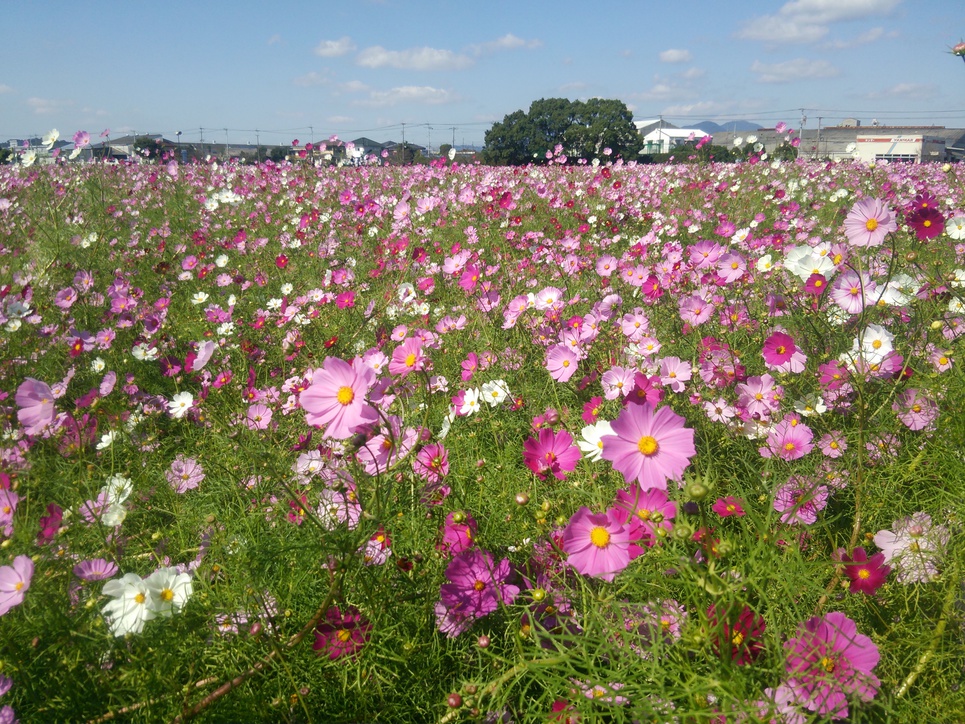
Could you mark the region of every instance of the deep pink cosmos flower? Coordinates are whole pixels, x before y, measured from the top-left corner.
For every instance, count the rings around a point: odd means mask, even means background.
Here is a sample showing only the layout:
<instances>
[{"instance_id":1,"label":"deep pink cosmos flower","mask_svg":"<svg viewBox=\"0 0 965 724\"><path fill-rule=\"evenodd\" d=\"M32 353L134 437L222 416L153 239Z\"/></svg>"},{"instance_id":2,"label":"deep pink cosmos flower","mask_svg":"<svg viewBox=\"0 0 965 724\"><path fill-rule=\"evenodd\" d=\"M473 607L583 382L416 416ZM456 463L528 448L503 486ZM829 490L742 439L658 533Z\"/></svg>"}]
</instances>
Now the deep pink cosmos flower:
<instances>
[{"instance_id":1,"label":"deep pink cosmos flower","mask_svg":"<svg viewBox=\"0 0 965 724\"><path fill-rule=\"evenodd\" d=\"M0 567L0 616L5 615L9 610L23 602L25 593L29 589L34 570L34 564L30 557L25 555L20 555L15 558L12 565Z\"/></svg>"},{"instance_id":2,"label":"deep pink cosmos flower","mask_svg":"<svg viewBox=\"0 0 965 724\"><path fill-rule=\"evenodd\" d=\"M584 575L601 578L609 582L630 563L630 532L620 521L620 514L613 508L604 513L595 514L584 505L571 518L562 535L561 547L567 555L567 563Z\"/></svg>"},{"instance_id":3,"label":"deep pink cosmos flower","mask_svg":"<svg viewBox=\"0 0 965 724\"><path fill-rule=\"evenodd\" d=\"M742 507L743 501L732 496L727 496L722 498L718 498L712 506L713 511L723 518L734 516L735 517L741 517L746 514Z\"/></svg>"},{"instance_id":4,"label":"deep pink cosmos flower","mask_svg":"<svg viewBox=\"0 0 965 724\"><path fill-rule=\"evenodd\" d=\"M774 332L765 340L762 351L765 362L768 366L779 366L790 360L797 348L792 337L784 332Z\"/></svg>"},{"instance_id":5,"label":"deep pink cosmos flower","mask_svg":"<svg viewBox=\"0 0 965 724\"><path fill-rule=\"evenodd\" d=\"M945 218L937 208L931 207L921 207L906 217L906 222L914 231L917 237L921 241L927 241L935 238L943 233L945 229Z\"/></svg>"},{"instance_id":6,"label":"deep pink cosmos flower","mask_svg":"<svg viewBox=\"0 0 965 724\"><path fill-rule=\"evenodd\" d=\"M313 648L319 656L327 655L330 660L334 660L344 656L356 656L368 640L371 630L371 624L355 607L349 607L343 614L338 607L333 607L328 610L325 620L316 625Z\"/></svg>"},{"instance_id":7,"label":"deep pink cosmos flower","mask_svg":"<svg viewBox=\"0 0 965 724\"><path fill-rule=\"evenodd\" d=\"M432 443L421 448L412 463L414 472L431 484L438 484L449 472L448 451L441 443Z\"/></svg>"},{"instance_id":8,"label":"deep pink cosmos flower","mask_svg":"<svg viewBox=\"0 0 965 724\"><path fill-rule=\"evenodd\" d=\"M684 427L684 418L676 414L668 406L655 410L650 404L626 406L611 424L615 434L602 436L603 448L602 457L612 462L614 469L622 473L627 481L638 481L643 489L658 488L666 491L668 479L678 480L696 452L694 444L694 430Z\"/></svg>"},{"instance_id":9,"label":"deep pink cosmos flower","mask_svg":"<svg viewBox=\"0 0 965 724\"><path fill-rule=\"evenodd\" d=\"M728 659L738 666L750 663L761 655L764 649L762 637L766 624L762 615L754 613L746 604L740 610L724 607L719 608L712 604L707 612L708 622L711 632L711 644L716 654L723 659Z\"/></svg>"},{"instance_id":10,"label":"deep pink cosmos flower","mask_svg":"<svg viewBox=\"0 0 965 724\"><path fill-rule=\"evenodd\" d=\"M357 428L378 421L378 415L374 408L365 402L365 397L375 383L376 372L359 361L352 365L338 358L328 356L323 363L323 367L314 371L311 385L302 392L299 399L305 411L308 424L325 428L323 438L347 439L352 436Z\"/></svg>"},{"instance_id":11,"label":"deep pink cosmos flower","mask_svg":"<svg viewBox=\"0 0 965 724\"><path fill-rule=\"evenodd\" d=\"M55 503L49 503L46 509L46 515L40 517L40 530L37 536L37 544L41 546L51 542L59 530L63 519L63 509Z\"/></svg>"},{"instance_id":12,"label":"deep pink cosmos flower","mask_svg":"<svg viewBox=\"0 0 965 724\"><path fill-rule=\"evenodd\" d=\"M797 703L820 715L841 718L848 717L848 697L856 695L863 701L871 701L877 693L880 682L872 672L879 660L878 649L869 637L858 633L855 622L840 612L831 612L822 617L814 617L800 626L796 636L784 644L787 653L786 671L789 677L787 685L793 693Z\"/></svg>"},{"instance_id":13,"label":"deep pink cosmos flower","mask_svg":"<svg viewBox=\"0 0 965 724\"><path fill-rule=\"evenodd\" d=\"M844 549L838 549L836 557L844 566L844 573L850 581L850 591L873 595L884 583L892 568L884 564L885 554L881 552L875 554L869 559L864 547L856 547L850 557Z\"/></svg>"},{"instance_id":14,"label":"deep pink cosmos flower","mask_svg":"<svg viewBox=\"0 0 965 724\"><path fill-rule=\"evenodd\" d=\"M508 605L512 603L519 592L519 587L508 583L511 573L511 566L508 559L502 559L497 565L489 552L478 548L470 548L457 555L448 565L445 574L449 582L441 586L440 599L447 609L456 609L475 618L481 618L495 611L501 604Z\"/></svg>"},{"instance_id":15,"label":"deep pink cosmos flower","mask_svg":"<svg viewBox=\"0 0 965 724\"><path fill-rule=\"evenodd\" d=\"M897 230L897 223L893 214L880 199L862 199L855 203L844 222L844 232L852 246L863 247L879 246L883 241L886 235Z\"/></svg>"},{"instance_id":16,"label":"deep pink cosmos flower","mask_svg":"<svg viewBox=\"0 0 965 724\"><path fill-rule=\"evenodd\" d=\"M523 458L525 463L540 479L545 480L547 473L551 473L558 479L564 479L566 473L573 470L582 456L580 449L573 444L573 438L565 429L555 433L552 429L544 428L539 431L538 438L529 437L524 443L524 449Z\"/></svg>"},{"instance_id":17,"label":"deep pink cosmos flower","mask_svg":"<svg viewBox=\"0 0 965 724\"><path fill-rule=\"evenodd\" d=\"M777 490L773 506L776 511L782 513L780 519L783 524L801 524L810 525L816 522L818 513L826 507L829 494L827 486L808 481L793 476Z\"/></svg>"},{"instance_id":18,"label":"deep pink cosmos flower","mask_svg":"<svg viewBox=\"0 0 965 724\"><path fill-rule=\"evenodd\" d=\"M474 544L477 530L477 522L470 514L461 512L451 512L447 516L441 531L442 535L436 549L442 553L454 555L459 554L468 549Z\"/></svg>"},{"instance_id":19,"label":"deep pink cosmos flower","mask_svg":"<svg viewBox=\"0 0 965 724\"><path fill-rule=\"evenodd\" d=\"M24 428L24 432L29 435L37 435L46 427L54 421L56 414L54 403L54 395L50 387L44 382L31 378L26 378L17 391L15 398L17 404L20 408L18 412L18 419Z\"/></svg>"}]
</instances>

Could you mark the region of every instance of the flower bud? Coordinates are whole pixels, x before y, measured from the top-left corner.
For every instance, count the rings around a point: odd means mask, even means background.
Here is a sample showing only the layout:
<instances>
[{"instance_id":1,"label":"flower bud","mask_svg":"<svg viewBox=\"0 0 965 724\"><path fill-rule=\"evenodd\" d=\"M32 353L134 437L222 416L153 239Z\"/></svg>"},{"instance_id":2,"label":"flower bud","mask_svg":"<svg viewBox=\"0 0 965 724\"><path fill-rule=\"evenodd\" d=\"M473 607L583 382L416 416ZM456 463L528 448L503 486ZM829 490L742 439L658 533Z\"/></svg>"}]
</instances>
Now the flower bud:
<instances>
[{"instance_id":1,"label":"flower bud","mask_svg":"<svg viewBox=\"0 0 965 724\"><path fill-rule=\"evenodd\" d=\"M451 708L458 708L462 706L462 698L459 694L454 692L450 694L447 699L447 705Z\"/></svg>"},{"instance_id":2,"label":"flower bud","mask_svg":"<svg viewBox=\"0 0 965 724\"><path fill-rule=\"evenodd\" d=\"M515 499L516 504L520 506L524 506L528 504L530 498L528 494L523 492L516 494Z\"/></svg>"}]
</instances>

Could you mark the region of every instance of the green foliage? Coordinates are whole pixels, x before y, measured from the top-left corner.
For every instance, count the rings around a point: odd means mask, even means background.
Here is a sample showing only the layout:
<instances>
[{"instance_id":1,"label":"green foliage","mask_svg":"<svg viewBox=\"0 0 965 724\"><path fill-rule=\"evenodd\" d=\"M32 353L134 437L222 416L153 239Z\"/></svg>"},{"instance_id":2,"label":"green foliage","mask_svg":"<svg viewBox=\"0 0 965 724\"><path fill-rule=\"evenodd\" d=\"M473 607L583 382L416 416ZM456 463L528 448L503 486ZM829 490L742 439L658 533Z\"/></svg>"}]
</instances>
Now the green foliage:
<instances>
[{"instance_id":1,"label":"green foliage","mask_svg":"<svg viewBox=\"0 0 965 724\"><path fill-rule=\"evenodd\" d=\"M617 100L593 99L585 102L554 98L533 101L527 114L520 109L506 116L502 122L498 122L486 133L483 157L486 163L501 165L523 165L529 163L546 163L548 153L552 156L557 155L556 146L562 147L562 153L570 160L604 158L604 149L609 148L613 158L621 157L633 161L642 144L632 120L632 114L623 102Z\"/></svg>"}]
</instances>

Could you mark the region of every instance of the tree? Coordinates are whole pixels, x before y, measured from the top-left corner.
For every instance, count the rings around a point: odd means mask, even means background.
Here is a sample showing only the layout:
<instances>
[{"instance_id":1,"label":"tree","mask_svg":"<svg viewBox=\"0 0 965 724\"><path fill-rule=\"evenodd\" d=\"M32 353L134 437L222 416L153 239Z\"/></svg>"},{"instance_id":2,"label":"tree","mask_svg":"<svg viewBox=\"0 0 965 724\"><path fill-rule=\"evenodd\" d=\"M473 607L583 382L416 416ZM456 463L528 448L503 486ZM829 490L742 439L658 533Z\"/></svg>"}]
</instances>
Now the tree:
<instances>
[{"instance_id":1,"label":"tree","mask_svg":"<svg viewBox=\"0 0 965 724\"><path fill-rule=\"evenodd\" d=\"M134 149L135 155L145 158L158 159L162 155L163 147L159 139L148 136L137 136L134 142Z\"/></svg>"},{"instance_id":2,"label":"tree","mask_svg":"<svg viewBox=\"0 0 965 724\"><path fill-rule=\"evenodd\" d=\"M486 132L483 158L486 163L501 165L519 165L529 163L546 163L548 151L552 156L558 146L570 160L600 158L605 148L610 148L613 156L621 156L626 159L635 159L642 143L632 120L632 114L623 102L610 99L594 99L584 102L558 98L534 100L527 114L520 109L506 116Z\"/></svg>"}]
</instances>

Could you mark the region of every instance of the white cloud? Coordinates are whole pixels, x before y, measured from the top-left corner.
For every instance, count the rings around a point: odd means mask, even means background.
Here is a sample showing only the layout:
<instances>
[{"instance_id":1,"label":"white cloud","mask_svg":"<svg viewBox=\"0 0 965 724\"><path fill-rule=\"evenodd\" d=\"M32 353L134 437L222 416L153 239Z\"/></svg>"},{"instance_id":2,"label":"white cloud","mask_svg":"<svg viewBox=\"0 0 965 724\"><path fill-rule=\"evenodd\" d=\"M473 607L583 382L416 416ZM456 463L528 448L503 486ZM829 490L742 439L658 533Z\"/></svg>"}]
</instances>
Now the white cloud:
<instances>
[{"instance_id":1,"label":"white cloud","mask_svg":"<svg viewBox=\"0 0 965 724\"><path fill-rule=\"evenodd\" d=\"M900 83L883 90L869 93L864 96L871 100L885 99L926 100L935 97L938 93L938 87L934 84Z\"/></svg>"},{"instance_id":2,"label":"white cloud","mask_svg":"<svg viewBox=\"0 0 965 724\"><path fill-rule=\"evenodd\" d=\"M342 56L354 51L357 47L350 37L344 36L336 40L323 40L313 51L315 55L323 57L337 57Z\"/></svg>"},{"instance_id":3,"label":"white cloud","mask_svg":"<svg viewBox=\"0 0 965 724\"><path fill-rule=\"evenodd\" d=\"M786 83L804 79L823 78L829 78L839 75L840 71L827 60L813 60L805 58L797 58L792 60L771 64L767 64L756 61L751 65L751 71L758 74L758 81L764 83Z\"/></svg>"},{"instance_id":4,"label":"white cloud","mask_svg":"<svg viewBox=\"0 0 965 724\"><path fill-rule=\"evenodd\" d=\"M416 70L460 70L471 66L474 62L470 57L447 50L428 47L414 48L401 51L392 51L379 46L372 46L361 51L356 58L356 63L364 67L373 68L390 67L399 69Z\"/></svg>"},{"instance_id":5,"label":"white cloud","mask_svg":"<svg viewBox=\"0 0 965 724\"><path fill-rule=\"evenodd\" d=\"M690 51L685 49L669 49L659 53L659 58L662 63L683 63L688 62L692 59L692 55Z\"/></svg>"},{"instance_id":6,"label":"white cloud","mask_svg":"<svg viewBox=\"0 0 965 724\"><path fill-rule=\"evenodd\" d=\"M48 115L56 112L65 104L60 101L35 97L29 97L26 102L28 106L36 115Z\"/></svg>"},{"instance_id":7,"label":"white cloud","mask_svg":"<svg viewBox=\"0 0 965 724\"><path fill-rule=\"evenodd\" d=\"M542 41L535 39L526 40L509 33L495 40L468 46L468 50L476 56L493 53L504 50L510 50L522 48L531 49L542 47Z\"/></svg>"},{"instance_id":8,"label":"white cloud","mask_svg":"<svg viewBox=\"0 0 965 724\"><path fill-rule=\"evenodd\" d=\"M663 116L705 116L709 118L719 114L723 114L733 110L733 103L714 101L699 101L699 102L687 104L678 104L664 107L663 112Z\"/></svg>"},{"instance_id":9,"label":"white cloud","mask_svg":"<svg viewBox=\"0 0 965 724\"><path fill-rule=\"evenodd\" d=\"M827 44L830 49L845 49L864 45L875 41L883 37L885 34L884 28L879 26L870 29L852 38L845 40L837 40L831 41Z\"/></svg>"},{"instance_id":10,"label":"white cloud","mask_svg":"<svg viewBox=\"0 0 965 724\"><path fill-rule=\"evenodd\" d=\"M352 80L347 82L339 84L339 89L349 93L357 93L364 92L369 90L369 86L358 80Z\"/></svg>"},{"instance_id":11,"label":"white cloud","mask_svg":"<svg viewBox=\"0 0 965 724\"><path fill-rule=\"evenodd\" d=\"M371 91L367 100L357 102L358 105L373 107L393 106L402 103L416 103L430 105L440 105L454 102L460 99L457 95L450 91L429 86L403 86L384 91Z\"/></svg>"},{"instance_id":12,"label":"white cloud","mask_svg":"<svg viewBox=\"0 0 965 724\"><path fill-rule=\"evenodd\" d=\"M269 46L282 43L282 39L281 35L276 33L271 36L268 40L267 43Z\"/></svg>"},{"instance_id":13,"label":"white cloud","mask_svg":"<svg viewBox=\"0 0 965 724\"><path fill-rule=\"evenodd\" d=\"M696 67L691 67L684 71L681 75L681 77L688 80L692 80L704 76L705 72L703 69Z\"/></svg>"},{"instance_id":14,"label":"white cloud","mask_svg":"<svg viewBox=\"0 0 965 724\"><path fill-rule=\"evenodd\" d=\"M4 84L0 84L0 94L10 93L14 90L11 86Z\"/></svg>"},{"instance_id":15,"label":"white cloud","mask_svg":"<svg viewBox=\"0 0 965 724\"><path fill-rule=\"evenodd\" d=\"M888 14L900 4L901 0L793 0L784 4L776 15L767 15L747 20L737 34L738 38L763 41L771 46L788 43L812 43L822 39L828 34L830 24L846 21L857 20Z\"/></svg>"},{"instance_id":16,"label":"white cloud","mask_svg":"<svg viewBox=\"0 0 965 724\"><path fill-rule=\"evenodd\" d=\"M330 82L330 78L323 74L313 71L298 77L293 80L293 83L298 86L305 87L310 87L328 85Z\"/></svg>"},{"instance_id":17,"label":"white cloud","mask_svg":"<svg viewBox=\"0 0 965 724\"><path fill-rule=\"evenodd\" d=\"M327 117L327 121L332 124L345 124L353 122L355 120L353 117L341 115L335 115L333 116Z\"/></svg>"}]
</instances>

